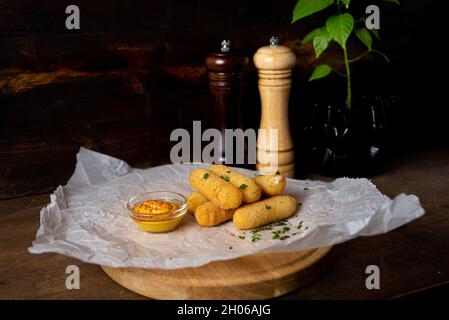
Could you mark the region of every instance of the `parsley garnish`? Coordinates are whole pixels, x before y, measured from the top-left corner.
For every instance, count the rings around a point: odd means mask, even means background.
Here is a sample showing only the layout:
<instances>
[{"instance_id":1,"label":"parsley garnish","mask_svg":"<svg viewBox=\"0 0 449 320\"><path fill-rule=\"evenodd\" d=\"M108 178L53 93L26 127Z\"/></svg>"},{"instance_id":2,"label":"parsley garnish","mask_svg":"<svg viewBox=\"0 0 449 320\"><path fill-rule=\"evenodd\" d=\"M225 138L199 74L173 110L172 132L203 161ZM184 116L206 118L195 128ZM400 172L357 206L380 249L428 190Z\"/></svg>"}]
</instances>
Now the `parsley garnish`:
<instances>
[{"instance_id":1,"label":"parsley garnish","mask_svg":"<svg viewBox=\"0 0 449 320\"><path fill-rule=\"evenodd\" d=\"M267 226L262 226L252 229L250 232L253 234L259 233L259 232L267 230L272 230L272 226L270 225L265 225Z\"/></svg>"},{"instance_id":2,"label":"parsley garnish","mask_svg":"<svg viewBox=\"0 0 449 320\"><path fill-rule=\"evenodd\" d=\"M243 190L247 188L247 185L245 184L241 184L239 188L239 189Z\"/></svg>"},{"instance_id":3,"label":"parsley garnish","mask_svg":"<svg viewBox=\"0 0 449 320\"><path fill-rule=\"evenodd\" d=\"M309 190L309 188L305 187L304 189L305 191Z\"/></svg>"},{"instance_id":4,"label":"parsley garnish","mask_svg":"<svg viewBox=\"0 0 449 320\"><path fill-rule=\"evenodd\" d=\"M292 229L288 226L285 225L287 224L286 220L277 220L279 221L273 223L255 228L250 230L251 236L250 238L252 242L256 242L262 239L260 232L262 232L268 230L272 230L272 237L273 239L284 240L290 237L291 236L286 234ZM281 226L283 227L276 230L273 228ZM240 239L245 239L245 237L243 236L239 236Z\"/></svg>"},{"instance_id":5,"label":"parsley garnish","mask_svg":"<svg viewBox=\"0 0 449 320\"><path fill-rule=\"evenodd\" d=\"M206 172L203 176L204 179L207 180L209 176L208 172L207 174Z\"/></svg>"},{"instance_id":6,"label":"parsley garnish","mask_svg":"<svg viewBox=\"0 0 449 320\"><path fill-rule=\"evenodd\" d=\"M281 229L274 231L272 231L272 238L275 239L285 240L286 239L285 237L289 238L288 237L290 236L286 236L282 235L284 234L290 230L290 228L285 226Z\"/></svg>"},{"instance_id":7,"label":"parsley garnish","mask_svg":"<svg viewBox=\"0 0 449 320\"><path fill-rule=\"evenodd\" d=\"M286 225L286 221L284 220L280 220L276 222L272 225L276 226L279 226Z\"/></svg>"},{"instance_id":8,"label":"parsley garnish","mask_svg":"<svg viewBox=\"0 0 449 320\"><path fill-rule=\"evenodd\" d=\"M219 176L224 180L228 182L230 181L228 180L230 180L228 176L224 175Z\"/></svg>"},{"instance_id":9,"label":"parsley garnish","mask_svg":"<svg viewBox=\"0 0 449 320\"><path fill-rule=\"evenodd\" d=\"M266 209L271 209L272 207L268 205L265 205Z\"/></svg>"},{"instance_id":10,"label":"parsley garnish","mask_svg":"<svg viewBox=\"0 0 449 320\"><path fill-rule=\"evenodd\" d=\"M256 242L260 240L261 240L261 238L259 234L253 234L251 238L252 243L253 242Z\"/></svg>"},{"instance_id":11,"label":"parsley garnish","mask_svg":"<svg viewBox=\"0 0 449 320\"><path fill-rule=\"evenodd\" d=\"M280 230L275 230L277 231L273 231L272 234L272 238L275 239L279 239L280 235Z\"/></svg>"}]
</instances>

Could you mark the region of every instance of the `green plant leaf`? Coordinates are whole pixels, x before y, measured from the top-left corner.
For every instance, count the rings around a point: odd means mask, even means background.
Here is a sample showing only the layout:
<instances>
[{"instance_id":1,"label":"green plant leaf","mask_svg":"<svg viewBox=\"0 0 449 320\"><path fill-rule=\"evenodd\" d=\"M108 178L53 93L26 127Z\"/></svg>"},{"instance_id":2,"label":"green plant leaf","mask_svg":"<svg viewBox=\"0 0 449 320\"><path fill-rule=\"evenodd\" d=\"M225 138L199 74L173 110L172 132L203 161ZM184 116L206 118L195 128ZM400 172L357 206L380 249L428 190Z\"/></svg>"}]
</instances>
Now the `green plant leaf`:
<instances>
[{"instance_id":1,"label":"green plant leaf","mask_svg":"<svg viewBox=\"0 0 449 320\"><path fill-rule=\"evenodd\" d=\"M304 44L309 42L312 41L315 36L320 32L322 28L317 28L306 34L304 38L303 38L301 43Z\"/></svg>"},{"instance_id":2,"label":"green plant leaf","mask_svg":"<svg viewBox=\"0 0 449 320\"><path fill-rule=\"evenodd\" d=\"M331 38L340 44L342 48L345 48L346 42L354 27L354 19L352 15L348 13L340 14L329 17L326 22L326 28Z\"/></svg>"},{"instance_id":3,"label":"green plant leaf","mask_svg":"<svg viewBox=\"0 0 449 320\"><path fill-rule=\"evenodd\" d=\"M400 5L399 1L397 0L384 0L385 2L389 2L394 3L398 5Z\"/></svg>"},{"instance_id":4,"label":"green plant leaf","mask_svg":"<svg viewBox=\"0 0 449 320\"><path fill-rule=\"evenodd\" d=\"M293 11L292 23L293 23L303 18L313 14L322 10L333 4L333 0L298 0Z\"/></svg>"},{"instance_id":5,"label":"green plant leaf","mask_svg":"<svg viewBox=\"0 0 449 320\"><path fill-rule=\"evenodd\" d=\"M310 78L309 77L309 81L311 81L326 77L327 76L331 73L332 69L329 65L325 64L323 64L318 66L314 69L314 70Z\"/></svg>"},{"instance_id":6,"label":"green plant leaf","mask_svg":"<svg viewBox=\"0 0 449 320\"><path fill-rule=\"evenodd\" d=\"M370 51L372 48L372 39L371 35L367 29L363 28L360 28L355 30L355 33L357 37L361 42L365 44L365 45Z\"/></svg>"},{"instance_id":7,"label":"green plant leaf","mask_svg":"<svg viewBox=\"0 0 449 320\"><path fill-rule=\"evenodd\" d=\"M349 5L351 0L343 0L341 1L345 4L346 8L349 8Z\"/></svg>"},{"instance_id":8,"label":"green plant leaf","mask_svg":"<svg viewBox=\"0 0 449 320\"><path fill-rule=\"evenodd\" d=\"M313 39L313 45L316 57L318 58L321 54L323 52L326 50L331 40L330 36L326 29L327 28L322 27L317 33Z\"/></svg>"},{"instance_id":9,"label":"green plant leaf","mask_svg":"<svg viewBox=\"0 0 449 320\"><path fill-rule=\"evenodd\" d=\"M376 29L369 29L370 32L379 40L380 40L380 36L378 30Z\"/></svg>"}]
</instances>

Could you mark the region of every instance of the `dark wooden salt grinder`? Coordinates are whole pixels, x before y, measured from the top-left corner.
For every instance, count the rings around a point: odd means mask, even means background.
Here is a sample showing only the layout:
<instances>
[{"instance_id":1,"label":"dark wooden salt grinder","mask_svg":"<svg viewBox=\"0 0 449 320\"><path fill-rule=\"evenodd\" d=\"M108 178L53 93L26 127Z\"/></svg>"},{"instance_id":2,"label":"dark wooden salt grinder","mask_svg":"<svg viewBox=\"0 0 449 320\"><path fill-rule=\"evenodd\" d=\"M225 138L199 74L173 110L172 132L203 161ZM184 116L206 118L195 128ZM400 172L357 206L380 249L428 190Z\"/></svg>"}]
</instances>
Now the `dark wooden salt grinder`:
<instances>
[{"instance_id":1,"label":"dark wooden salt grinder","mask_svg":"<svg viewBox=\"0 0 449 320\"><path fill-rule=\"evenodd\" d=\"M219 130L222 135L221 147L219 156L214 159L219 159L218 163L233 163L233 159L226 159L225 154L225 129L233 129L242 127L241 114L240 116L241 99L243 91L243 84L244 72L248 64L248 58L240 54L231 51L231 44L229 40L223 40L221 43L221 48L220 52L212 53L206 57L205 62L209 77L209 86L211 95L213 112L212 113L211 126Z\"/></svg>"}]
</instances>

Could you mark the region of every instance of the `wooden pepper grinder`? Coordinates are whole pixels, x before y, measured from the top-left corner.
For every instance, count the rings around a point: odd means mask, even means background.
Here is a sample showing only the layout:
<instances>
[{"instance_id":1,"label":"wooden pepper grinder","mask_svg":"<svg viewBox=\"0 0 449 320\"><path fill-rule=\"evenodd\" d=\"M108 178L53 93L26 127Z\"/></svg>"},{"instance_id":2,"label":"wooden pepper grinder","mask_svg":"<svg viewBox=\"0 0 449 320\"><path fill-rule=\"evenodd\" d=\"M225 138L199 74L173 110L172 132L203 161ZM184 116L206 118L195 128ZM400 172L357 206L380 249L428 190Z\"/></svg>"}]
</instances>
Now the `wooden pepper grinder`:
<instances>
[{"instance_id":1,"label":"wooden pepper grinder","mask_svg":"<svg viewBox=\"0 0 449 320\"><path fill-rule=\"evenodd\" d=\"M260 129L267 129L265 130L259 130L257 145L257 159L256 170L266 173L273 173L277 171L288 177L294 177L294 157L293 144L290 132L289 124L288 111L289 95L291 87L291 73L296 61L296 57L293 51L285 46L279 45L279 41L277 37L270 38L270 45L259 48L254 57L254 63L259 71L259 89L261 101L261 116ZM275 135L272 135L270 140L270 129L277 129L277 140Z\"/></svg>"},{"instance_id":2,"label":"wooden pepper grinder","mask_svg":"<svg viewBox=\"0 0 449 320\"><path fill-rule=\"evenodd\" d=\"M221 131L222 136L224 139L225 133L225 129L230 129L241 128L242 124L240 114L240 107L243 90L243 81L244 71L248 64L248 58L235 52L231 52L231 44L229 40L223 40L221 43L221 48L220 52L211 54L206 57L205 63L209 76L209 86L212 99L213 110L211 123L213 127ZM220 157L219 162L225 163L232 163L232 159L225 159L225 141L223 139L221 145L221 149L219 153Z\"/></svg>"}]
</instances>

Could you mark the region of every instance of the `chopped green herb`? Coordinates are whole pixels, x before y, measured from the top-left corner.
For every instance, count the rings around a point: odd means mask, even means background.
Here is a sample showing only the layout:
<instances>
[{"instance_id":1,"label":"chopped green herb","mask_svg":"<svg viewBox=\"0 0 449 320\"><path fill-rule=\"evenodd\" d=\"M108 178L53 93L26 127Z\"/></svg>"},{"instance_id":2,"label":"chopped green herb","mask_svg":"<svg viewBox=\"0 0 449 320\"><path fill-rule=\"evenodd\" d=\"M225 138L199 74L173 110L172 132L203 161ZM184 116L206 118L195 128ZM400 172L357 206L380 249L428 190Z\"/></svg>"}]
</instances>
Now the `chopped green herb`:
<instances>
[{"instance_id":1,"label":"chopped green herb","mask_svg":"<svg viewBox=\"0 0 449 320\"><path fill-rule=\"evenodd\" d=\"M301 228L303 224L303 220L301 220L297 226L297 229L301 229Z\"/></svg>"},{"instance_id":2,"label":"chopped green herb","mask_svg":"<svg viewBox=\"0 0 449 320\"><path fill-rule=\"evenodd\" d=\"M292 236L294 236L298 234L298 232L294 232L296 233L292 233Z\"/></svg>"},{"instance_id":3,"label":"chopped green herb","mask_svg":"<svg viewBox=\"0 0 449 320\"><path fill-rule=\"evenodd\" d=\"M309 188L305 187L304 189L305 191L309 190Z\"/></svg>"},{"instance_id":4,"label":"chopped green herb","mask_svg":"<svg viewBox=\"0 0 449 320\"><path fill-rule=\"evenodd\" d=\"M271 209L272 207L268 205L265 205L266 209Z\"/></svg>"},{"instance_id":5,"label":"chopped green herb","mask_svg":"<svg viewBox=\"0 0 449 320\"><path fill-rule=\"evenodd\" d=\"M283 234L290 230L290 228L286 229L284 228L281 230L277 230L272 232L272 238L275 239L284 240L290 237L291 236L285 235L281 235Z\"/></svg>"},{"instance_id":6,"label":"chopped green herb","mask_svg":"<svg viewBox=\"0 0 449 320\"><path fill-rule=\"evenodd\" d=\"M230 181L228 180L230 180L228 176L224 175L219 176L224 180L228 182Z\"/></svg>"},{"instance_id":7,"label":"chopped green herb","mask_svg":"<svg viewBox=\"0 0 449 320\"><path fill-rule=\"evenodd\" d=\"M284 220L280 220L276 222L272 225L275 226L279 226L286 225L286 221Z\"/></svg>"},{"instance_id":8,"label":"chopped green herb","mask_svg":"<svg viewBox=\"0 0 449 320\"><path fill-rule=\"evenodd\" d=\"M241 184L239 188L239 189L243 190L247 188L247 185L245 184Z\"/></svg>"},{"instance_id":9,"label":"chopped green herb","mask_svg":"<svg viewBox=\"0 0 449 320\"><path fill-rule=\"evenodd\" d=\"M208 172L207 174L206 172L203 176L203 178L207 180L209 176Z\"/></svg>"},{"instance_id":10,"label":"chopped green herb","mask_svg":"<svg viewBox=\"0 0 449 320\"><path fill-rule=\"evenodd\" d=\"M289 231L291 229L288 227L283 227L282 229L282 233L285 233Z\"/></svg>"},{"instance_id":11,"label":"chopped green herb","mask_svg":"<svg viewBox=\"0 0 449 320\"><path fill-rule=\"evenodd\" d=\"M230 233L230 235L235 237L236 235L234 233Z\"/></svg>"},{"instance_id":12,"label":"chopped green herb","mask_svg":"<svg viewBox=\"0 0 449 320\"><path fill-rule=\"evenodd\" d=\"M308 228L308 226L306 226L305 229L306 231Z\"/></svg>"},{"instance_id":13,"label":"chopped green herb","mask_svg":"<svg viewBox=\"0 0 449 320\"><path fill-rule=\"evenodd\" d=\"M240 238L242 240L246 239L245 238L245 236L239 235L238 238Z\"/></svg>"},{"instance_id":14,"label":"chopped green herb","mask_svg":"<svg viewBox=\"0 0 449 320\"><path fill-rule=\"evenodd\" d=\"M265 225L267 226L262 226L252 229L250 232L253 234L259 233L259 232L267 230L272 230L272 226L270 225Z\"/></svg>"},{"instance_id":15,"label":"chopped green herb","mask_svg":"<svg viewBox=\"0 0 449 320\"><path fill-rule=\"evenodd\" d=\"M256 242L260 240L261 240L261 238L259 234L253 234L251 238L252 243L253 242Z\"/></svg>"},{"instance_id":16,"label":"chopped green herb","mask_svg":"<svg viewBox=\"0 0 449 320\"><path fill-rule=\"evenodd\" d=\"M229 173L228 174L232 172L229 170L225 172Z\"/></svg>"}]
</instances>

